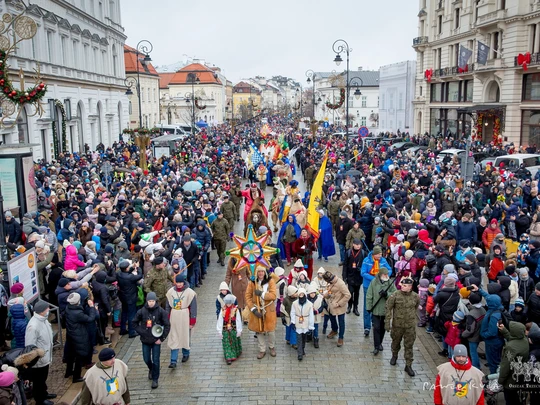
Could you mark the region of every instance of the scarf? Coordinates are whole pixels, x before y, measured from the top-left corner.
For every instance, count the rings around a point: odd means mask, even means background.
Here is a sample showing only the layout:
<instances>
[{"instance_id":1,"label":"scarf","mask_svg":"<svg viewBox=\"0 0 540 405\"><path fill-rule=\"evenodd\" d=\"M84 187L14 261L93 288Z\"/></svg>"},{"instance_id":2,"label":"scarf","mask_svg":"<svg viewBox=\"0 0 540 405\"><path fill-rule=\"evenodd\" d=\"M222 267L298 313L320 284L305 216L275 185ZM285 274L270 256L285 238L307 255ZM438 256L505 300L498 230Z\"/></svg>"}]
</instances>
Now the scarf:
<instances>
[{"instance_id":1,"label":"scarf","mask_svg":"<svg viewBox=\"0 0 540 405\"><path fill-rule=\"evenodd\" d=\"M226 323L230 323L230 320L231 310L233 306L232 305L230 306L226 305L225 308L224 322Z\"/></svg>"},{"instance_id":2,"label":"scarf","mask_svg":"<svg viewBox=\"0 0 540 405\"><path fill-rule=\"evenodd\" d=\"M370 272L371 275L375 276L379 273L380 267L380 261L378 260L374 260L374 263L372 268Z\"/></svg>"}]
</instances>

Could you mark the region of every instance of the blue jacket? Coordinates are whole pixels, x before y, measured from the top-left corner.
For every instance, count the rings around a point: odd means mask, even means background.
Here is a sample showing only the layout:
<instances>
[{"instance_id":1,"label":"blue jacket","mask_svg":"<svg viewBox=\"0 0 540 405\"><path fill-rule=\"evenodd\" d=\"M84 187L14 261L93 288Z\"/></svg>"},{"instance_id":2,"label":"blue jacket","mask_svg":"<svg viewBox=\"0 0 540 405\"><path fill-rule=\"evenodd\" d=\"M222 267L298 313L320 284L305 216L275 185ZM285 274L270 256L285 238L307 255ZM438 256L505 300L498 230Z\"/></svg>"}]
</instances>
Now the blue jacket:
<instances>
[{"instance_id":1,"label":"blue jacket","mask_svg":"<svg viewBox=\"0 0 540 405\"><path fill-rule=\"evenodd\" d=\"M366 290L368 288L371 282L375 277L374 275L370 274L370 272L373 266L374 262L371 251L369 254L363 261L361 269L361 273L363 280L363 286ZM380 268L385 267L388 271L388 275L391 276L393 270L384 257L381 257L379 265Z\"/></svg>"},{"instance_id":2,"label":"blue jacket","mask_svg":"<svg viewBox=\"0 0 540 405\"><path fill-rule=\"evenodd\" d=\"M486 341L502 340L502 337L499 335L498 322L502 317L501 312L503 309L501 298L498 295L490 294L483 290L479 290L480 294L485 297L488 309L485 316L482 321L480 332L481 337Z\"/></svg>"},{"instance_id":3,"label":"blue jacket","mask_svg":"<svg viewBox=\"0 0 540 405\"><path fill-rule=\"evenodd\" d=\"M457 240L458 242L462 240L468 240L472 244L476 243L477 237L477 228L475 223L471 222L465 222L459 221L457 225Z\"/></svg>"},{"instance_id":4,"label":"blue jacket","mask_svg":"<svg viewBox=\"0 0 540 405\"><path fill-rule=\"evenodd\" d=\"M203 249L200 250L209 251L211 247L211 235L210 231L206 225L206 222L202 220L199 220L196 226L193 231L193 235L200 244ZM202 226L202 230L199 229L199 226Z\"/></svg>"},{"instance_id":5,"label":"blue jacket","mask_svg":"<svg viewBox=\"0 0 540 405\"><path fill-rule=\"evenodd\" d=\"M14 336L11 342L11 348L25 348L25 335L28 322L24 312L24 306L21 304L15 304L10 309L11 323L11 327L13 335Z\"/></svg>"}]
</instances>

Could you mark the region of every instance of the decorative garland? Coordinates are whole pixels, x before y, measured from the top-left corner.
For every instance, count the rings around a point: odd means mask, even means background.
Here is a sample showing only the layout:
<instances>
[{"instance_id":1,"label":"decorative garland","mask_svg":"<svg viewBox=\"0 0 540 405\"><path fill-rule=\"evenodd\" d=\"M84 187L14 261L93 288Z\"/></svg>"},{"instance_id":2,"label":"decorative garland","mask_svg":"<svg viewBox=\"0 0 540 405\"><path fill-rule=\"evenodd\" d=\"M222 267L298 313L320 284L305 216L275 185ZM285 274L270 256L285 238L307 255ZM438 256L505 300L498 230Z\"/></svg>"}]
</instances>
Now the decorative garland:
<instances>
[{"instance_id":1,"label":"decorative garland","mask_svg":"<svg viewBox=\"0 0 540 405\"><path fill-rule=\"evenodd\" d=\"M493 131L493 141L495 146L501 146L502 144L503 138L501 132L501 121L499 117L495 117Z\"/></svg>"},{"instance_id":2,"label":"decorative garland","mask_svg":"<svg viewBox=\"0 0 540 405\"><path fill-rule=\"evenodd\" d=\"M482 141L483 137L483 114L478 114L477 121L477 140Z\"/></svg>"},{"instance_id":3,"label":"decorative garland","mask_svg":"<svg viewBox=\"0 0 540 405\"><path fill-rule=\"evenodd\" d=\"M329 109L336 110L342 106L344 104L345 100L345 90L346 89L342 88L340 90L340 98L338 103L334 104L333 104L328 101L326 101L326 105Z\"/></svg>"},{"instance_id":4,"label":"decorative garland","mask_svg":"<svg viewBox=\"0 0 540 405\"><path fill-rule=\"evenodd\" d=\"M195 106L200 110L204 110L208 107L206 105L202 106L200 106L198 102L198 98L195 98Z\"/></svg>"},{"instance_id":5,"label":"decorative garland","mask_svg":"<svg viewBox=\"0 0 540 405\"><path fill-rule=\"evenodd\" d=\"M45 95L48 87L42 82L32 87L30 87L25 90L18 90L14 89L11 80L9 79L9 75L7 63L8 54L4 50L0 50L0 84L6 97L10 99L13 103L21 106L28 103L38 103Z\"/></svg>"},{"instance_id":6,"label":"decorative garland","mask_svg":"<svg viewBox=\"0 0 540 405\"><path fill-rule=\"evenodd\" d=\"M138 135L142 136L147 135L155 135L160 133L161 132L160 128L156 127L150 129L144 128L139 128L131 129L127 128L123 130L123 134L130 135Z\"/></svg>"},{"instance_id":7,"label":"decorative garland","mask_svg":"<svg viewBox=\"0 0 540 405\"><path fill-rule=\"evenodd\" d=\"M65 110L63 103L59 100L55 98L55 105L60 109L62 117L62 149L64 152L67 151L67 118Z\"/></svg>"}]
</instances>

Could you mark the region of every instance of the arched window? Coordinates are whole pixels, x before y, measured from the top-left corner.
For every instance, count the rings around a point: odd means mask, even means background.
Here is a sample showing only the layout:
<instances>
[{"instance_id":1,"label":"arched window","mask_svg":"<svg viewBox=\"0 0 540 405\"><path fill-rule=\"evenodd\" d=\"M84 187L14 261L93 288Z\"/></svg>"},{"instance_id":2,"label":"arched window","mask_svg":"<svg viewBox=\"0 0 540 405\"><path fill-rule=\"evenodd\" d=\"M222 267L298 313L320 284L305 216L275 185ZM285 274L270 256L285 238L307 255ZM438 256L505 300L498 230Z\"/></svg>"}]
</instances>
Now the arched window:
<instances>
[{"instance_id":1,"label":"arched window","mask_svg":"<svg viewBox=\"0 0 540 405\"><path fill-rule=\"evenodd\" d=\"M113 64L113 73L114 77L117 77L118 75L118 56L117 49L115 44L112 45Z\"/></svg>"}]
</instances>

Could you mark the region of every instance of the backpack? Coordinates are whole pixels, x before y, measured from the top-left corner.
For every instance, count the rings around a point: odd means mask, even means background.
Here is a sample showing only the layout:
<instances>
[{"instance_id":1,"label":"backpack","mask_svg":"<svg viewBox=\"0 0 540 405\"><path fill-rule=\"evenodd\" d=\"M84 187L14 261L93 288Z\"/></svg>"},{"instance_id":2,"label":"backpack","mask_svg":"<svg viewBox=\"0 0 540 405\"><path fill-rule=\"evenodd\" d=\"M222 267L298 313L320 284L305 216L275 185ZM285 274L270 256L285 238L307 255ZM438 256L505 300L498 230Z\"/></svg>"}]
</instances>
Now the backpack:
<instances>
[{"instance_id":1,"label":"backpack","mask_svg":"<svg viewBox=\"0 0 540 405\"><path fill-rule=\"evenodd\" d=\"M507 329L509 328L509 324L512 320L512 318L510 314L509 314L507 310L504 309L499 311L501 314L501 320L505 328Z\"/></svg>"},{"instance_id":2,"label":"backpack","mask_svg":"<svg viewBox=\"0 0 540 405\"><path fill-rule=\"evenodd\" d=\"M116 282L112 284L108 284L107 287L110 299L113 300L117 299L118 297L118 287Z\"/></svg>"}]
</instances>

